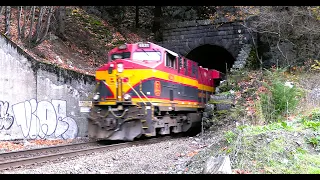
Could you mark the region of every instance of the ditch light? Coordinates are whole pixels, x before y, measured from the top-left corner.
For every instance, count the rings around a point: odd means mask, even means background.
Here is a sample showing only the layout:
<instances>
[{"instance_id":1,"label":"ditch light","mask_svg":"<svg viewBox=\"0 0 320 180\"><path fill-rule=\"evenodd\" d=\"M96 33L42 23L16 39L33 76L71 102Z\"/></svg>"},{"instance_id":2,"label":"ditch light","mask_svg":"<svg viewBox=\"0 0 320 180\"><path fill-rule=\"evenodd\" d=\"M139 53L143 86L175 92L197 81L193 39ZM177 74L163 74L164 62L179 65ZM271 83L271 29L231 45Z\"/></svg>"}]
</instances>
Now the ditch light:
<instances>
[{"instance_id":1,"label":"ditch light","mask_svg":"<svg viewBox=\"0 0 320 180\"><path fill-rule=\"evenodd\" d=\"M120 73L122 73L124 69L123 65L124 64L121 63L117 64L117 71Z\"/></svg>"}]
</instances>

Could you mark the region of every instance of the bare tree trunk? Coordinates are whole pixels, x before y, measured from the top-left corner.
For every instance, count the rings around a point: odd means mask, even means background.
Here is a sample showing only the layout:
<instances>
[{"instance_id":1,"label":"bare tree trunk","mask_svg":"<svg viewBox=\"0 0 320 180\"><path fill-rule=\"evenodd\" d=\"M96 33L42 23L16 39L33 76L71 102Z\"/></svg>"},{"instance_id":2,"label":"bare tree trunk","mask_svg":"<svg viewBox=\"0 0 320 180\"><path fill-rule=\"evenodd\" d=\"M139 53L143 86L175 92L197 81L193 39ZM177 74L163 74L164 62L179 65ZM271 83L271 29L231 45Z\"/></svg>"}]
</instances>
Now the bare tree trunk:
<instances>
[{"instance_id":1,"label":"bare tree trunk","mask_svg":"<svg viewBox=\"0 0 320 180\"><path fill-rule=\"evenodd\" d=\"M65 24L66 10L66 6L60 6L56 12L57 22L57 31L56 35L62 39L62 40L66 40L66 38L64 36L65 28Z\"/></svg>"},{"instance_id":2,"label":"bare tree trunk","mask_svg":"<svg viewBox=\"0 0 320 180\"><path fill-rule=\"evenodd\" d=\"M10 11L11 13L11 8L10 6L6 6L5 19L5 35L9 37L10 37L10 19L11 15Z\"/></svg>"},{"instance_id":3,"label":"bare tree trunk","mask_svg":"<svg viewBox=\"0 0 320 180\"><path fill-rule=\"evenodd\" d=\"M24 12L23 20L23 24L21 30L21 38L24 39L25 37L25 32L26 24L28 23L30 16L31 11L30 13L27 12L28 8L28 6L26 6Z\"/></svg>"},{"instance_id":4,"label":"bare tree trunk","mask_svg":"<svg viewBox=\"0 0 320 180\"><path fill-rule=\"evenodd\" d=\"M161 25L162 11L162 7L160 6L155 6L154 11L154 18L153 22L152 31L155 35L155 39L158 41L161 41L162 40L161 29L160 31Z\"/></svg>"},{"instance_id":5,"label":"bare tree trunk","mask_svg":"<svg viewBox=\"0 0 320 180\"><path fill-rule=\"evenodd\" d=\"M31 10L32 12L31 11L32 15L30 27L30 30L28 35L29 43L32 38L32 32L34 20L35 14L35 6L32 6Z\"/></svg>"},{"instance_id":6,"label":"bare tree trunk","mask_svg":"<svg viewBox=\"0 0 320 180\"><path fill-rule=\"evenodd\" d=\"M152 32L155 33L160 29L160 25L161 25L160 19L162 15L162 7L160 6L155 6L154 9L154 17L153 21Z\"/></svg>"},{"instance_id":7,"label":"bare tree trunk","mask_svg":"<svg viewBox=\"0 0 320 180\"><path fill-rule=\"evenodd\" d=\"M0 16L2 14L5 8L5 6L1 6L0 12Z\"/></svg>"},{"instance_id":8,"label":"bare tree trunk","mask_svg":"<svg viewBox=\"0 0 320 180\"><path fill-rule=\"evenodd\" d=\"M5 7L6 6L0 6L1 7L0 10L0 18L3 13L5 8ZM1 21L0 20L0 22L1 22Z\"/></svg>"},{"instance_id":9,"label":"bare tree trunk","mask_svg":"<svg viewBox=\"0 0 320 180\"><path fill-rule=\"evenodd\" d=\"M138 28L139 28L139 6L136 6L135 13L135 27Z\"/></svg>"},{"instance_id":10,"label":"bare tree trunk","mask_svg":"<svg viewBox=\"0 0 320 180\"><path fill-rule=\"evenodd\" d=\"M35 34L33 38L33 41L36 42L39 40L39 37L41 33L41 28L43 16L46 8L46 6L42 6L40 9L39 15L38 17L38 21L36 26L36 30Z\"/></svg>"},{"instance_id":11,"label":"bare tree trunk","mask_svg":"<svg viewBox=\"0 0 320 180\"><path fill-rule=\"evenodd\" d=\"M19 13L17 17L17 25L18 37L20 40L21 36L21 29L20 22L22 11L23 9L21 5L20 7L17 8L19 8L18 13Z\"/></svg>"},{"instance_id":12,"label":"bare tree trunk","mask_svg":"<svg viewBox=\"0 0 320 180\"><path fill-rule=\"evenodd\" d=\"M49 10L49 12L47 20L46 28L41 39L36 43L40 43L45 40L45 38L47 35L49 29L51 18L53 11L53 6L51 6Z\"/></svg>"}]
</instances>

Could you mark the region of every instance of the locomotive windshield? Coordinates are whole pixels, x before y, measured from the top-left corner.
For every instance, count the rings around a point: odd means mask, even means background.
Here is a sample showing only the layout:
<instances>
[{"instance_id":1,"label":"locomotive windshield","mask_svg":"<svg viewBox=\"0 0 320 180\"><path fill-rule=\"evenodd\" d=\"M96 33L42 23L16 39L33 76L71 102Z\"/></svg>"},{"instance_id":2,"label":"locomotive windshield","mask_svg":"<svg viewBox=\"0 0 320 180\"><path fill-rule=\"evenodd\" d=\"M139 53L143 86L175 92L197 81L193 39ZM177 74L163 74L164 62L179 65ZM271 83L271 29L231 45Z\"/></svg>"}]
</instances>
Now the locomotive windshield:
<instances>
[{"instance_id":1,"label":"locomotive windshield","mask_svg":"<svg viewBox=\"0 0 320 180\"><path fill-rule=\"evenodd\" d=\"M111 54L111 60L120 59L130 58L131 53L129 52L124 52L120 53L117 53Z\"/></svg>"},{"instance_id":2,"label":"locomotive windshield","mask_svg":"<svg viewBox=\"0 0 320 180\"><path fill-rule=\"evenodd\" d=\"M161 60L161 52L159 51L135 51L137 52L133 52L132 57L133 60L140 61L146 60L149 61L157 61Z\"/></svg>"}]
</instances>

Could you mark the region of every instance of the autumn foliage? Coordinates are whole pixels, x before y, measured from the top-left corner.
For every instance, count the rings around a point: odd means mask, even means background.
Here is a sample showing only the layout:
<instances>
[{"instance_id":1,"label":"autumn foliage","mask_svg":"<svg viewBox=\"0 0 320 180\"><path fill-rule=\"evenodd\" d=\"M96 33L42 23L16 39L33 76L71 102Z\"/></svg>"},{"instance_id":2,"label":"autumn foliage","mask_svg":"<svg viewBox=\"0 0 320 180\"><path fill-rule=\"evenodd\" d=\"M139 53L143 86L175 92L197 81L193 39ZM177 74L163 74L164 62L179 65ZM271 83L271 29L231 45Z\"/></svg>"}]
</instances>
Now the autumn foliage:
<instances>
[{"instance_id":1,"label":"autumn foliage","mask_svg":"<svg viewBox=\"0 0 320 180\"><path fill-rule=\"evenodd\" d=\"M235 103L236 104L235 108L239 119L240 117L248 123L256 125L261 125L287 118L291 116L304 94L302 90L296 84L292 87L285 86L285 82L290 80L289 76L295 76L294 74L290 74L286 69L278 69L274 67L270 70L259 71L241 72L234 73L228 76L228 87L234 91Z\"/></svg>"}]
</instances>

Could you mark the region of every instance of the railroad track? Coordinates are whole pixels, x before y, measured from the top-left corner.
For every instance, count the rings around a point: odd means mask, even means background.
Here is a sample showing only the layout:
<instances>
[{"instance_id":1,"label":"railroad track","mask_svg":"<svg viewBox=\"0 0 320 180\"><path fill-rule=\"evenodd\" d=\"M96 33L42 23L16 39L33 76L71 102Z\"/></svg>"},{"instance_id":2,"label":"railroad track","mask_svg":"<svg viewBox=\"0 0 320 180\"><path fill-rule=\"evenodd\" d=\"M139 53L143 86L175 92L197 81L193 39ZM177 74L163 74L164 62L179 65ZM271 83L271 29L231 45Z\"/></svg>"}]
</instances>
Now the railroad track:
<instances>
[{"instance_id":1,"label":"railroad track","mask_svg":"<svg viewBox=\"0 0 320 180\"><path fill-rule=\"evenodd\" d=\"M41 148L24 150L20 151L16 151L4 153L0 153L0 170L5 170L24 166L35 165L41 163L57 160L63 158L69 158L81 155L83 155L106 150L111 151L109 150L114 150L122 148L127 147L142 145L151 144L163 141L164 140L170 139L170 137L163 137L159 138L155 138L144 140L107 145L101 145L96 142L82 143L63 145Z\"/></svg>"}]
</instances>

